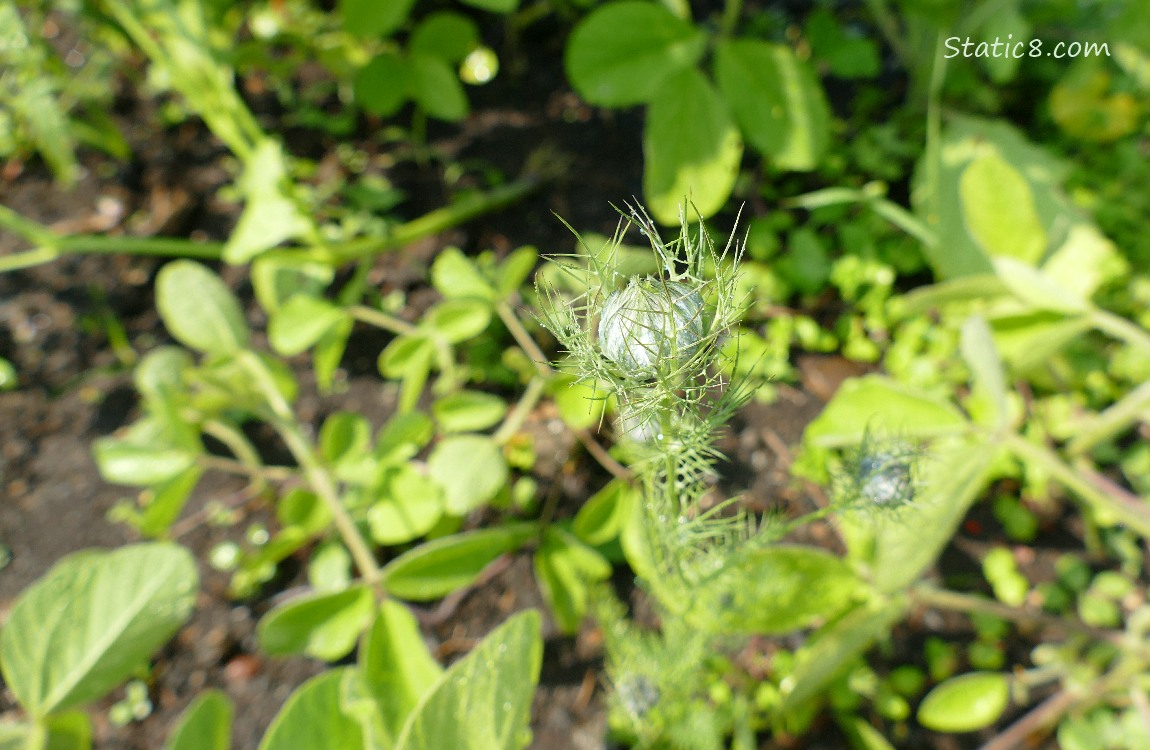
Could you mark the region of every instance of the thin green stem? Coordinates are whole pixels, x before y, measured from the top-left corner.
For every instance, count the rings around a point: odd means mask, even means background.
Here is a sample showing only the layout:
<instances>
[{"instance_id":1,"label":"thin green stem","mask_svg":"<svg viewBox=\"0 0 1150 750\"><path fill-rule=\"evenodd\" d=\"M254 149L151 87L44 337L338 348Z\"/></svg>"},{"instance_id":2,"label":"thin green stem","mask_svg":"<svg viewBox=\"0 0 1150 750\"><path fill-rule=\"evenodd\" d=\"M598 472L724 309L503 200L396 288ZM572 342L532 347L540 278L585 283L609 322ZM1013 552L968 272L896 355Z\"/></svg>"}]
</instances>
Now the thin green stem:
<instances>
[{"instance_id":1,"label":"thin green stem","mask_svg":"<svg viewBox=\"0 0 1150 750\"><path fill-rule=\"evenodd\" d=\"M345 309L354 318L363 322L399 335L416 335L419 329L413 324L378 310L361 305L355 305Z\"/></svg>"},{"instance_id":2,"label":"thin green stem","mask_svg":"<svg viewBox=\"0 0 1150 750\"><path fill-rule=\"evenodd\" d=\"M203 432L220 441L231 451L245 471L259 483L259 489L263 489L266 484L265 479L264 467L257 450L243 433L234 426L218 420L206 420L203 425Z\"/></svg>"},{"instance_id":3,"label":"thin green stem","mask_svg":"<svg viewBox=\"0 0 1150 750\"><path fill-rule=\"evenodd\" d=\"M865 4L876 25L881 33L904 67L911 69L915 66L909 54L908 49L901 35L897 21L894 15L890 10L885 0L866 0Z\"/></svg>"},{"instance_id":4,"label":"thin green stem","mask_svg":"<svg viewBox=\"0 0 1150 750\"><path fill-rule=\"evenodd\" d=\"M1092 627L1078 620L1010 606L978 596L941 589L925 583L920 583L911 588L910 592L913 600L924 606L972 614L982 614L1021 624L1031 624L1083 634L1093 639L1118 644L1122 642L1123 634L1119 632L1103 630Z\"/></svg>"},{"instance_id":5,"label":"thin green stem","mask_svg":"<svg viewBox=\"0 0 1150 750\"><path fill-rule=\"evenodd\" d=\"M541 180L534 176L526 176L492 190L463 196L450 205L427 213L400 226L385 236L352 240L332 248L330 261L339 264L395 250L425 237L437 234L483 214L496 210L519 200L537 189L541 184Z\"/></svg>"},{"instance_id":6,"label":"thin green stem","mask_svg":"<svg viewBox=\"0 0 1150 750\"><path fill-rule=\"evenodd\" d=\"M555 372L550 365L547 357L531 336L510 306L504 301L500 301L495 306L496 312L509 331L516 342L533 361L540 376L551 377Z\"/></svg>"},{"instance_id":7,"label":"thin green stem","mask_svg":"<svg viewBox=\"0 0 1150 750\"><path fill-rule=\"evenodd\" d=\"M1150 510L1142 503L1137 501L1131 502L1104 492L1082 477L1072 468L1063 462L1056 454L1017 435L1007 435L1004 443L1015 455L1040 467L1056 480L1061 483L1100 515L1116 519L1145 537L1150 538Z\"/></svg>"},{"instance_id":8,"label":"thin green stem","mask_svg":"<svg viewBox=\"0 0 1150 750\"><path fill-rule=\"evenodd\" d=\"M540 375L532 378L528 384L523 394L495 433L492 438L496 443L501 445L505 443L521 428L527 417L542 396L547 380L544 376Z\"/></svg>"},{"instance_id":9,"label":"thin green stem","mask_svg":"<svg viewBox=\"0 0 1150 750\"><path fill-rule=\"evenodd\" d=\"M1150 334L1146 330L1122 317L1101 309L1096 308L1090 312L1090 321L1097 329L1132 346L1140 348L1146 352L1150 352Z\"/></svg>"},{"instance_id":10,"label":"thin green stem","mask_svg":"<svg viewBox=\"0 0 1150 750\"><path fill-rule=\"evenodd\" d=\"M353 558L365 582L376 589L381 581L381 571L365 539L341 502L335 481L319 458L314 448L303 434L293 411L276 386L263 363L252 352L242 352L239 356L240 361L256 382L267 401L270 412L270 422L303 470L309 484L330 512L335 526Z\"/></svg>"},{"instance_id":11,"label":"thin green stem","mask_svg":"<svg viewBox=\"0 0 1150 750\"><path fill-rule=\"evenodd\" d=\"M1150 380L1137 388L1096 416L1067 444L1066 451L1072 457L1083 455L1099 443L1118 434L1139 420L1150 406Z\"/></svg>"},{"instance_id":12,"label":"thin green stem","mask_svg":"<svg viewBox=\"0 0 1150 750\"><path fill-rule=\"evenodd\" d=\"M741 15L743 6L743 0L726 0L720 25L720 35L725 38L730 37L737 31L738 21Z\"/></svg>"}]
</instances>

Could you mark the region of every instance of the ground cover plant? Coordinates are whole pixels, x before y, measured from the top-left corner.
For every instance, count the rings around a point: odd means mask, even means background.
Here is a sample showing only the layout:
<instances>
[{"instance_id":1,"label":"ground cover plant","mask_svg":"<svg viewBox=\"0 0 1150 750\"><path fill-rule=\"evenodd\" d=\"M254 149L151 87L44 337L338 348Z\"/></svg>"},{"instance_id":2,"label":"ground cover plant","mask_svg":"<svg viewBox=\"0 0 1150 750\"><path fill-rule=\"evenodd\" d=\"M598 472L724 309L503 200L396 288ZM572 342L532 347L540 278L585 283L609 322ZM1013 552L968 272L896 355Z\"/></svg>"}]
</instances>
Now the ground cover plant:
<instances>
[{"instance_id":1,"label":"ground cover plant","mask_svg":"<svg viewBox=\"0 0 1150 750\"><path fill-rule=\"evenodd\" d=\"M1150 747L1145 546L1150 530L1150 290L1145 203L1150 16L1133 0L1104 5L933 0L819 4L460 0L218 3L205 0L0 1L0 152L6 160L0 192L0 388L0 487L0 748L635 748Z\"/></svg>"}]
</instances>

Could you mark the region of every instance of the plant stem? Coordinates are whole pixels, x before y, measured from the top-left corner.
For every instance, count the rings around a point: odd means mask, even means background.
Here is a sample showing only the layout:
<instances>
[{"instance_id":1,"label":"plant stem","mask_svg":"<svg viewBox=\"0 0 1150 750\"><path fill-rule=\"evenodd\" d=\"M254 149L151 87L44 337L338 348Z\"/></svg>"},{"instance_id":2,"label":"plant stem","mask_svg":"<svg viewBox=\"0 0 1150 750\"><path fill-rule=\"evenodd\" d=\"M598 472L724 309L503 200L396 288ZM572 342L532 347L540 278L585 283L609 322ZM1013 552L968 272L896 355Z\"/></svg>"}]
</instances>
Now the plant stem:
<instances>
[{"instance_id":1,"label":"plant stem","mask_svg":"<svg viewBox=\"0 0 1150 750\"><path fill-rule=\"evenodd\" d=\"M506 443L514 433L520 429L528 416L542 395L547 381L543 376L535 376L529 382L523 394L492 437L497 444L502 445Z\"/></svg>"},{"instance_id":2,"label":"plant stem","mask_svg":"<svg viewBox=\"0 0 1150 750\"><path fill-rule=\"evenodd\" d=\"M384 237L372 237L349 241L336 246L330 252L330 261L339 264L401 248L419 239L439 233L473 218L509 205L529 194L543 183L536 176L525 176L489 191L463 196L450 205L427 213L400 226Z\"/></svg>"},{"instance_id":3,"label":"plant stem","mask_svg":"<svg viewBox=\"0 0 1150 750\"><path fill-rule=\"evenodd\" d=\"M887 5L886 0L866 0L865 4L875 23L884 38L904 67L911 69L914 64L910 57L907 47L901 35L897 21Z\"/></svg>"},{"instance_id":4,"label":"plant stem","mask_svg":"<svg viewBox=\"0 0 1150 750\"><path fill-rule=\"evenodd\" d=\"M1142 414L1150 407L1150 380L1137 388L1096 416L1067 444L1066 451L1071 457L1083 455L1100 442L1114 436L1141 418Z\"/></svg>"},{"instance_id":5,"label":"plant stem","mask_svg":"<svg viewBox=\"0 0 1150 750\"><path fill-rule=\"evenodd\" d=\"M911 595L917 602L928 607L968 613L976 613L989 615L1016 623L1030 623L1064 631L1072 631L1086 635L1093 639L1109 642L1118 645L1122 643L1122 633L1097 629L1076 620L1009 606L995 601L972 595L940 589L928 584L919 584L911 588Z\"/></svg>"},{"instance_id":6,"label":"plant stem","mask_svg":"<svg viewBox=\"0 0 1150 750\"><path fill-rule=\"evenodd\" d=\"M278 389L264 366L252 352L245 351L237 355L243 365L257 383L264 395L271 413L269 420L303 470L308 482L332 515L333 522L354 560L366 584L377 589L381 579L381 571L368 545L340 500L335 481L321 461L300 428L293 411Z\"/></svg>"},{"instance_id":7,"label":"plant stem","mask_svg":"<svg viewBox=\"0 0 1150 750\"><path fill-rule=\"evenodd\" d=\"M1132 346L1140 348L1150 353L1150 334L1139 326L1122 317L1101 309L1096 308L1090 312L1090 321L1097 329Z\"/></svg>"},{"instance_id":8,"label":"plant stem","mask_svg":"<svg viewBox=\"0 0 1150 750\"><path fill-rule=\"evenodd\" d=\"M726 0L720 24L720 35L725 38L731 37L736 31L739 18L742 12L743 0Z\"/></svg>"},{"instance_id":9,"label":"plant stem","mask_svg":"<svg viewBox=\"0 0 1150 750\"><path fill-rule=\"evenodd\" d=\"M1056 454L1017 435L1008 435L1005 439L1005 445L1019 457L1038 465L1100 514L1114 517L1146 538L1150 538L1150 512L1143 503L1137 501L1129 502L1102 491L1089 482L1060 460Z\"/></svg>"},{"instance_id":10,"label":"plant stem","mask_svg":"<svg viewBox=\"0 0 1150 750\"><path fill-rule=\"evenodd\" d=\"M356 319L382 329L389 331L398 335L413 335L418 333L418 328L414 325L389 314L361 305L355 305L347 308L347 312Z\"/></svg>"}]
</instances>

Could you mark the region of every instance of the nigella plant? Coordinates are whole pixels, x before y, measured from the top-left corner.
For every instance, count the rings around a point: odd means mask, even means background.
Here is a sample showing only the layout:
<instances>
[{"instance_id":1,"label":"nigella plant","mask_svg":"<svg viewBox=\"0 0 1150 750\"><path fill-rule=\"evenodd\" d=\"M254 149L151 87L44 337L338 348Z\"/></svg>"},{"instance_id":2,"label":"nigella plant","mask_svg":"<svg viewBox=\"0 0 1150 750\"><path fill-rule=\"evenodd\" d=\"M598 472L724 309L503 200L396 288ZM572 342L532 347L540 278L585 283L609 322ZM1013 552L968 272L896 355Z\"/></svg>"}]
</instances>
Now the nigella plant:
<instances>
[{"instance_id":1,"label":"nigella plant","mask_svg":"<svg viewBox=\"0 0 1150 750\"><path fill-rule=\"evenodd\" d=\"M582 253L554 259L560 272L539 277L538 288L544 307L541 321L569 353L564 366L604 398L613 397L618 409L616 428L627 448L645 495L639 532L630 536L629 560L664 606L681 609L692 599L690 592L718 572L732 551L755 536L755 523L728 501L707 505L704 501L713 484L716 433L751 393L748 383L729 383L721 373L736 371L721 359L733 355L726 336L742 311L735 287L742 246L732 237L720 252L701 225L693 233L682 211L679 238L665 242L643 208L633 208L623 216L615 236L599 251L582 244ZM653 255L638 259L624 248L624 237L633 228L649 242Z\"/></svg>"},{"instance_id":2,"label":"nigella plant","mask_svg":"<svg viewBox=\"0 0 1150 750\"><path fill-rule=\"evenodd\" d=\"M896 436L885 436L868 429L859 445L845 452L834 480L835 500L839 510L855 510L896 511L914 502L920 483L917 470L922 454L922 447Z\"/></svg>"}]
</instances>

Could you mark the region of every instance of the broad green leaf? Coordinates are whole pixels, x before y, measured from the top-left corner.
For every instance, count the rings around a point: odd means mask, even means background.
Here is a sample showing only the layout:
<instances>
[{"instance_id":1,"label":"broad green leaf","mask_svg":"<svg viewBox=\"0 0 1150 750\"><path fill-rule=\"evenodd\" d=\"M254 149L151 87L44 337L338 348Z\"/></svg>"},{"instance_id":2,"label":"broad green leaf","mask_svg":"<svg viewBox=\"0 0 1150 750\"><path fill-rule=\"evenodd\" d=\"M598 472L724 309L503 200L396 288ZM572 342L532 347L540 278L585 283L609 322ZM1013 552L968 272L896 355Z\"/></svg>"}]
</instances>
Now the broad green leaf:
<instances>
[{"instance_id":1,"label":"broad green leaf","mask_svg":"<svg viewBox=\"0 0 1150 750\"><path fill-rule=\"evenodd\" d=\"M845 561L822 550L805 547L779 545L764 549L752 550L734 557L722 571L701 588L686 617L698 627L712 627L727 633L782 633L809 626L838 614L850 604L861 583Z\"/></svg>"},{"instance_id":2,"label":"broad green leaf","mask_svg":"<svg viewBox=\"0 0 1150 750\"><path fill-rule=\"evenodd\" d=\"M380 373L386 378L399 378L413 371L419 371L428 368L435 354L434 345L428 338L421 336L400 336L395 339L381 352L378 363Z\"/></svg>"},{"instance_id":3,"label":"broad green leaf","mask_svg":"<svg viewBox=\"0 0 1150 750\"><path fill-rule=\"evenodd\" d=\"M431 267L431 278L433 286L447 299L471 297L484 300L493 301L497 296L495 290L472 260L466 256L457 248L449 247L439 253Z\"/></svg>"},{"instance_id":4,"label":"broad green leaf","mask_svg":"<svg viewBox=\"0 0 1150 750\"><path fill-rule=\"evenodd\" d=\"M603 4L580 22L573 31L566 46L565 65L567 76L578 93L591 104L620 107L649 101L666 77L693 66L703 54L706 40L702 32L690 23L677 17L660 4L638 0L624 0Z\"/></svg>"},{"instance_id":5,"label":"broad green leaf","mask_svg":"<svg viewBox=\"0 0 1150 750\"><path fill-rule=\"evenodd\" d=\"M349 653L372 618L374 603L371 590L364 586L356 586L343 591L305 595L276 607L261 619L257 631L261 648L265 653L275 656L305 654L326 661L336 661Z\"/></svg>"},{"instance_id":6,"label":"broad green leaf","mask_svg":"<svg viewBox=\"0 0 1150 750\"><path fill-rule=\"evenodd\" d=\"M988 403L992 410L988 426L1003 426L1008 418L1005 379L1001 360L995 347L990 329L980 316L972 315L963 324L961 334L961 349L963 357L972 373L975 392Z\"/></svg>"},{"instance_id":7,"label":"broad green leaf","mask_svg":"<svg viewBox=\"0 0 1150 750\"><path fill-rule=\"evenodd\" d=\"M263 138L257 145L252 155L245 164L239 187L246 201L244 210L223 251L223 259L230 264L247 263L261 253L303 233L312 225L291 193L292 185L287 173L287 162L281 144L269 138Z\"/></svg>"},{"instance_id":8,"label":"broad green leaf","mask_svg":"<svg viewBox=\"0 0 1150 750\"><path fill-rule=\"evenodd\" d=\"M408 718L421 699L440 680L444 671L429 652L414 616L405 606L392 600L385 600L367 634L358 655L358 666L366 687L376 701L381 716L387 747L393 747Z\"/></svg>"},{"instance_id":9,"label":"broad green leaf","mask_svg":"<svg viewBox=\"0 0 1150 750\"><path fill-rule=\"evenodd\" d=\"M385 727L380 705L370 691L359 669L349 669L343 671L343 677L340 683L340 708L343 713L354 720L359 726L363 735L362 750L390 750L394 745L394 733L389 733Z\"/></svg>"},{"instance_id":10,"label":"broad green leaf","mask_svg":"<svg viewBox=\"0 0 1150 750\"><path fill-rule=\"evenodd\" d=\"M590 383L578 382L574 376L562 373L555 376L549 381L546 390L553 398L563 421L570 427L577 430L597 427L602 421L609 395L607 391L594 389Z\"/></svg>"},{"instance_id":11,"label":"broad green leaf","mask_svg":"<svg viewBox=\"0 0 1150 750\"><path fill-rule=\"evenodd\" d=\"M329 301L304 294L298 294L290 299L276 312L270 315L268 327L268 339L273 349L281 355L289 356L303 352L318 342L328 331L349 317L347 312Z\"/></svg>"},{"instance_id":12,"label":"broad green leaf","mask_svg":"<svg viewBox=\"0 0 1150 750\"><path fill-rule=\"evenodd\" d=\"M313 535L319 533L331 522L331 512L325 503L314 493L301 487L295 487L288 491L279 501L276 506L277 518L282 526L299 528L304 535Z\"/></svg>"},{"instance_id":13,"label":"broad green leaf","mask_svg":"<svg viewBox=\"0 0 1150 750\"><path fill-rule=\"evenodd\" d=\"M1112 242L1094 225L1082 222L1072 226L1064 243L1050 255L1042 267L1043 274L1067 293L1072 299L1089 300L1102 284L1120 278L1129 272L1129 265Z\"/></svg>"},{"instance_id":14,"label":"broad green leaf","mask_svg":"<svg viewBox=\"0 0 1150 750\"><path fill-rule=\"evenodd\" d=\"M542 640L540 634L540 618L537 612L527 611L515 615L485 638L472 652L452 666L415 709L396 746L397 750L424 750L428 748L451 748L455 750L521 750L531 741L528 726L533 693L538 681L542 658Z\"/></svg>"},{"instance_id":15,"label":"broad green leaf","mask_svg":"<svg viewBox=\"0 0 1150 750\"><path fill-rule=\"evenodd\" d=\"M413 457L430 441L434 434L434 422L423 412L409 412L392 416L379 431L376 442L375 455L379 463L401 463Z\"/></svg>"},{"instance_id":16,"label":"broad green leaf","mask_svg":"<svg viewBox=\"0 0 1150 750\"><path fill-rule=\"evenodd\" d=\"M535 265L539 262L539 253L534 247L521 247L511 251L499 266L499 296L508 297L516 293L535 269Z\"/></svg>"},{"instance_id":17,"label":"broad green leaf","mask_svg":"<svg viewBox=\"0 0 1150 750\"><path fill-rule=\"evenodd\" d=\"M1005 252L1023 260L1016 252L1032 252L1037 245L1036 235L1009 227L997 228L1002 211L1029 224L1035 216L1044 246L1061 246L1069 229L1080 220L1080 213L1063 194L1060 186L1068 171L1066 164L1027 140L1025 136L1001 120L986 120L957 115L949 120L939 148L928 152L916 167L912 195L916 215L933 233L938 241L922 245L938 281L993 272L987 252L972 230L976 226L994 242L1005 245L1016 240L1022 243L1019 247L1005 248ZM1027 185L1023 199L1027 207L1016 205L1016 196L999 185L985 186L1006 203L998 206L978 189L994 172L1009 172L1007 179L1022 177ZM975 160L988 157L970 176L965 171Z\"/></svg>"},{"instance_id":18,"label":"broad green leaf","mask_svg":"<svg viewBox=\"0 0 1150 750\"><path fill-rule=\"evenodd\" d=\"M408 49L414 53L436 56L451 64L458 64L480 43L479 31L475 22L463 15L449 11L439 11L422 18L408 39Z\"/></svg>"},{"instance_id":19,"label":"broad green leaf","mask_svg":"<svg viewBox=\"0 0 1150 750\"><path fill-rule=\"evenodd\" d=\"M409 76L408 82L409 86L408 93L427 114L438 119L453 122L463 119L468 113L468 102L460 81L455 71L441 58L428 55L412 53L408 58Z\"/></svg>"},{"instance_id":20,"label":"broad green leaf","mask_svg":"<svg viewBox=\"0 0 1150 750\"><path fill-rule=\"evenodd\" d=\"M159 485L152 488L151 496L144 508L136 525L141 534L148 537L157 538L165 536L179 517L191 494L197 485L202 474L202 468L193 465L184 471Z\"/></svg>"},{"instance_id":21,"label":"broad green leaf","mask_svg":"<svg viewBox=\"0 0 1150 750\"><path fill-rule=\"evenodd\" d=\"M591 545L600 545L618 537L630 513L631 504L638 501L641 495L632 485L617 478L612 480L585 502L576 515L572 524L572 530L578 538Z\"/></svg>"},{"instance_id":22,"label":"broad green leaf","mask_svg":"<svg viewBox=\"0 0 1150 750\"><path fill-rule=\"evenodd\" d=\"M588 597L588 583L602 581L610 576L612 568L605 558L570 534L554 527L548 527L544 532L542 541L534 557L534 567L537 581L561 631L566 634L573 634L577 632L586 613Z\"/></svg>"},{"instance_id":23,"label":"broad green leaf","mask_svg":"<svg viewBox=\"0 0 1150 750\"><path fill-rule=\"evenodd\" d=\"M352 581L352 559L345 546L340 541L329 539L319 545L309 558L307 566L308 583L318 592L333 592L347 589Z\"/></svg>"},{"instance_id":24,"label":"broad green leaf","mask_svg":"<svg viewBox=\"0 0 1150 750\"><path fill-rule=\"evenodd\" d=\"M495 425L503 418L507 411L507 404L498 396L482 392L465 390L444 396L436 400L432 406L432 413L443 432L469 432L483 430Z\"/></svg>"},{"instance_id":25,"label":"broad green leaf","mask_svg":"<svg viewBox=\"0 0 1150 750\"><path fill-rule=\"evenodd\" d=\"M93 442L93 454L102 477L111 483L133 486L149 486L169 482L192 470L197 454L182 448L163 444L147 445L128 439L100 438Z\"/></svg>"},{"instance_id":26,"label":"broad green leaf","mask_svg":"<svg viewBox=\"0 0 1150 750\"><path fill-rule=\"evenodd\" d=\"M165 746L165 750L229 750L234 709L229 698L221 691L212 689L203 692L185 709Z\"/></svg>"},{"instance_id":27,"label":"broad green leaf","mask_svg":"<svg viewBox=\"0 0 1150 750\"><path fill-rule=\"evenodd\" d=\"M177 398L185 390L185 375L193 365L193 359L187 351L175 346L161 346L147 353L141 360L133 373L133 383L142 396L148 400L166 402Z\"/></svg>"},{"instance_id":28,"label":"broad green leaf","mask_svg":"<svg viewBox=\"0 0 1150 750\"><path fill-rule=\"evenodd\" d=\"M716 82L737 123L748 141L782 169L805 171L817 166L830 141L830 111L822 89L813 73L788 47L754 40L723 40L717 47L715 66Z\"/></svg>"},{"instance_id":29,"label":"broad green leaf","mask_svg":"<svg viewBox=\"0 0 1150 750\"><path fill-rule=\"evenodd\" d=\"M443 491L439 484L405 463L387 470L380 487L379 498L368 510L367 519L373 541L382 545L396 545L411 541L428 533L442 517L444 512Z\"/></svg>"},{"instance_id":30,"label":"broad green leaf","mask_svg":"<svg viewBox=\"0 0 1150 750\"><path fill-rule=\"evenodd\" d=\"M166 265L158 274L156 284L156 307L166 327L173 337L184 345L201 352L228 355L248 346L249 333L239 302L219 277L200 264L187 260L176 260Z\"/></svg>"},{"instance_id":31,"label":"broad green leaf","mask_svg":"<svg viewBox=\"0 0 1150 750\"><path fill-rule=\"evenodd\" d=\"M852 35L840 25L831 11L824 8L818 8L807 17L805 35L811 46L814 59L825 63L831 74L841 78L870 78L878 75L881 69L878 45L874 40L858 34Z\"/></svg>"},{"instance_id":32,"label":"broad green leaf","mask_svg":"<svg viewBox=\"0 0 1150 750\"><path fill-rule=\"evenodd\" d=\"M422 324L452 345L475 337L486 329L491 319L491 308L488 303L475 299L447 299L435 305L427 311Z\"/></svg>"},{"instance_id":33,"label":"broad green leaf","mask_svg":"<svg viewBox=\"0 0 1150 750\"><path fill-rule=\"evenodd\" d=\"M383 579L388 593L399 598L415 601L425 601L440 598L473 582L487 565L503 554L516 550L534 534L534 529L526 524L463 533L427 542L392 560L383 568Z\"/></svg>"},{"instance_id":34,"label":"broad green leaf","mask_svg":"<svg viewBox=\"0 0 1150 750\"><path fill-rule=\"evenodd\" d=\"M397 113L409 96L411 85L412 70L407 61L394 52L384 51L375 57L356 73L353 83L353 90L356 102L367 111L380 117L388 117Z\"/></svg>"},{"instance_id":35,"label":"broad green leaf","mask_svg":"<svg viewBox=\"0 0 1150 750\"><path fill-rule=\"evenodd\" d=\"M291 257L283 257L273 253L268 253L254 260L250 267L251 282L255 295L261 306L269 315L273 315L291 298L300 294L319 298L334 280L334 269L328 264Z\"/></svg>"},{"instance_id":36,"label":"broad green leaf","mask_svg":"<svg viewBox=\"0 0 1150 750\"><path fill-rule=\"evenodd\" d=\"M374 480L378 468L372 455L371 434L371 426L367 419L360 414L349 412L334 412L326 418L320 430L319 441L320 456L334 468L337 479L358 484L368 484Z\"/></svg>"},{"instance_id":37,"label":"broad green leaf","mask_svg":"<svg viewBox=\"0 0 1150 750\"><path fill-rule=\"evenodd\" d=\"M804 444L840 447L859 444L869 431L883 430L905 438L922 438L955 433L965 428L968 423L964 415L948 401L937 398L882 376L872 375L846 381L819 416L809 424L804 433Z\"/></svg>"},{"instance_id":38,"label":"broad green leaf","mask_svg":"<svg viewBox=\"0 0 1150 750\"><path fill-rule=\"evenodd\" d=\"M977 157L966 166L959 181L963 215L970 234L989 256L1012 258L1034 265L1042 256L1047 245L1046 232L1036 211L1032 192L1026 179L1008 162L993 150Z\"/></svg>"},{"instance_id":39,"label":"broad green leaf","mask_svg":"<svg viewBox=\"0 0 1150 750\"><path fill-rule=\"evenodd\" d=\"M452 515L462 516L490 501L508 480L508 468L499 445L489 437L474 435L459 435L445 438L432 451L428 459L428 472L445 490L445 509Z\"/></svg>"},{"instance_id":40,"label":"broad green leaf","mask_svg":"<svg viewBox=\"0 0 1150 750\"><path fill-rule=\"evenodd\" d=\"M385 36L400 28L406 21L416 0L390 0L386 3L375 0L339 0L339 8L344 28L351 33L361 37Z\"/></svg>"},{"instance_id":41,"label":"broad green leaf","mask_svg":"<svg viewBox=\"0 0 1150 750\"><path fill-rule=\"evenodd\" d=\"M89 550L68 556L19 596L0 635L0 658L6 683L32 717L43 717L99 698L128 677L184 623L193 607L198 580L194 559L184 548L172 544L156 543L123 547L111 552Z\"/></svg>"},{"instance_id":42,"label":"broad green leaf","mask_svg":"<svg viewBox=\"0 0 1150 750\"><path fill-rule=\"evenodd\" d=\"M877 599L862 604L821 628L796 654L795 668L783 685L783 702L780 708L784 714L799 710L806 702L823 694L824 689L879 638L889 633L890 627L904 616L907 605L903 600L892 601Z\"/></svg>"},{"instance_id":43,"label":"broad green leaf","mask_svg":"<svg viewBox=\"0 0 1150 750\"><path fill-rule=\"evenodd\" d=\"M1009 684L1006 676L998 673L982 672L973 672L949 679L932 689L923 700L917 712L917 721L929 729L941 732L970 732L990 726L999 719L1009 704Z\"/></svg>"},{"instance_id":44,"label":"broad green leaf","mask_svg":"<svg viewBox=\"0 0 1150 750\"><path fill-rule=\"evenodd\" d=\"M1039 270L1014 259L1004 257L994 259L993 263L998 276L1011 292L1021 300L1037 310L1073 314L1080 314L1088 311L1089 303L1066 290Z\"/></svg>"},{"instance_id":45,"label":"broad green leaf","mask_svg":"<svg viewBox=\"0 0 1150 750\"><path fill-rule=\"evenodd\" d=\"M293 692L274 719L259 746L259 750L315 750L322 748L357 750L364 746L363 733L357 721L342 711L341 704L341 682L348 667L329 670L307 681Z\"/></svg>"},{"instance_id":46,"label":"broad green leaf","mask_svg":"<svg viewBox=\"0 0 1150 750\"><path fill-rule=\"evenodd\" d=\"M91 750L93 737L92 721L84 711L69 711L67 712L55 713L47 717L43 722L47 735L43 750Z\"/></svg>"},{"instance_id":47,"label":"broad green leaf","mask_svg":"<svg viewBox=\"0 0 1150 750\"><path fill-rule=\"evenodd\" d=\"M1093 326L1087 316L1067 317L1060 313L1034 312L1023 315L997 317L991 323L997 350L1013 372L1025 373L1048 364L1051 358L1071 342L1077 340Z\"/></svg>"},{"instance_id":48,"label":"broad green leaf","mask_svg":"<svg viewBox=\"0 0 1150 750\"><path fill-rule=\"evenodd\" d=\"M681 210L706 219L723 207L737 178L743 148L739 133L728 115L726 106L709 81L695 68L687 68L665 78L653 94L648 108L643 140L644 156L644 192L651 215L662 224L679 224Z\"/></svg>"}]
</instances>

